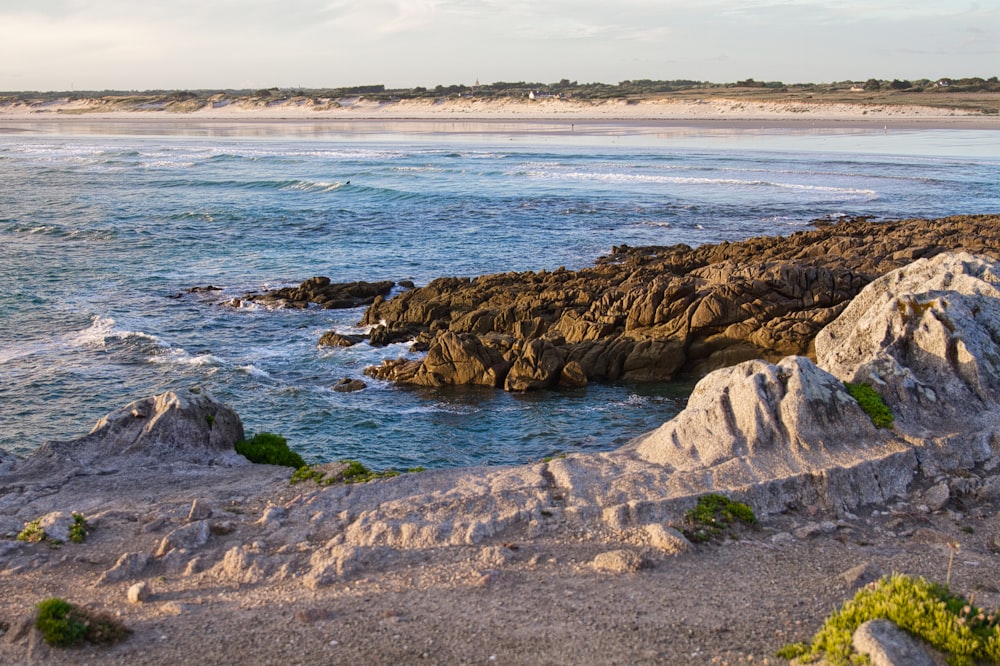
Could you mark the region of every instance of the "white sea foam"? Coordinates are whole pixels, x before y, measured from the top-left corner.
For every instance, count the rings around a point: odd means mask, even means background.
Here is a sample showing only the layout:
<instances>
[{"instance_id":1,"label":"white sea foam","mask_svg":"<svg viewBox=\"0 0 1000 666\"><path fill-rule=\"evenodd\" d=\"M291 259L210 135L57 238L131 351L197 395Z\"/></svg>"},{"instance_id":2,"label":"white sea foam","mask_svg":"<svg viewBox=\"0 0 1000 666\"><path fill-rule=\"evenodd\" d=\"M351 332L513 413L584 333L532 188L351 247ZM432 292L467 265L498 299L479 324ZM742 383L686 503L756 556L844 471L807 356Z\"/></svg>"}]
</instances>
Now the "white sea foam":
<instances>
[{"instance_id":1,"label":"white sea foam","mask_svg":"<svg viewBox=\"0 0 1000 666\"><path fill-rule=\"evenodd\" d=\"M256 378L265 379L271 379L272 377L268 372L251 363L249 364L236 366L236 370L240 372Z\"/></svg>"},{"instance_id":2,"label":"white sea foam","mask_svg":"<svg viewBox=\"0 0 1000 666\"><path fill-rule=\"evenodd\" d=\"M131 331L118 328L116 320L110 317L96 316L89 327L80 331L68 334L67 341L80 347L105 348L108 340L126 340L130 338L146 339L165 346L157 336L140 331Z\"/></svg>"}]
</instances>

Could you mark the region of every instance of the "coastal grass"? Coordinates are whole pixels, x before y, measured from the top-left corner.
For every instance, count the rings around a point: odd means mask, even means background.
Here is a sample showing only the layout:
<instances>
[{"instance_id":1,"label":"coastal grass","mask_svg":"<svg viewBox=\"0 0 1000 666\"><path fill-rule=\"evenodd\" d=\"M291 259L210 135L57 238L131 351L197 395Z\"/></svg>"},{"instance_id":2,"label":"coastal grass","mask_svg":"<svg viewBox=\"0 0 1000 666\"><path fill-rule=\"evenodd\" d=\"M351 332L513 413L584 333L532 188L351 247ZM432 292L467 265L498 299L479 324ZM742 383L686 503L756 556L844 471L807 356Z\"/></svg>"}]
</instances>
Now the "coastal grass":
<instances>
[{"instance_id":1,"label":"coastal grass","mask_svg":"<svg viewBox=\"0 0 1000 666\"><path fill-rule=\"evenodd\" d=\"M697 543L706 542L727 534L734 535L733 528L738 524L753 526L758 523L751 507L743 503L734 501L722 494L714 493L700 497L694 508L684 514L684 526L681 530L690 541Z\"/></svg>"},{"instance_id":2,"label":"coastal grass","mask_svg":"<svg viewBox=\"0 0 1000 666\"><path fill-rule=\"evenodd\" d=\"M879 393L874 390L869 383L852 383L844 382L844 386L850 395L857 401L859 405L869 416L876 427L882 429L891 429L894 425L894 417L891 411L884 401Z\"/></svg>"},{"instance_id":3,"label":"coastal grass","mask_svg":"<svg viewBox=\"0 0 1000 666\"><path fill-rule=\"evenodd\" d=\"M131 630L109 615L96 613L68 602L60 598L52 597L37 604L37 612L35 626L41 633L46 643L55 647L65 648L78 646L86 642L99 645L110 645L121 641L131 634Z\"/></svg>"},{"instance_id":4,"label":"coastal grass","mask_svg":"<svg viewBox=\"0 0 1000 666\"><path fill-rule=\"evenodd\" d=\"M306 466L305 460L296 452L289 448L286 438L274 433L263 432L256 434L248 440L239 441L235 445L235 450L252 462L260 464L268 464L286 466L298 469Z\"/></svg>"},{"instance_id":5,"label":"coastal grass","mask_svg":"<svg viewBox=\"0 0 1000 666\"><path fill-rule=\"evenodd\" d=\"M852 648L852 635L864 622L874 619L886 619L947 655L948 663L954 666L972 666L980 662L1000 663L1000 618L997 611L987 612L973 605L968 599L952 593L948 588L917 577L893 574L862 588L855 596L829 617L813 639L811 645L796 643L784 646L777 655L789 659L798 658L802 664L824 657L831 666L845 666L859 662L859 656Z\"/></svg>"}]
</instances>

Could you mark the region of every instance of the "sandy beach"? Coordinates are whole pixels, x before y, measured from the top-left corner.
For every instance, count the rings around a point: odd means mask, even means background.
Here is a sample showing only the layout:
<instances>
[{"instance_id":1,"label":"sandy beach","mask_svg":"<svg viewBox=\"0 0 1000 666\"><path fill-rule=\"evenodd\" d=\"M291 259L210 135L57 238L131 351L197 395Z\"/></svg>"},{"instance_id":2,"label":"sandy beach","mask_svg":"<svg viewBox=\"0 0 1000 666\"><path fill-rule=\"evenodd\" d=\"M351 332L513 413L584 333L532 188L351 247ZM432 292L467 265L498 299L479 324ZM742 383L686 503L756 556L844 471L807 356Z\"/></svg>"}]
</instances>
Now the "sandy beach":
<instances>
[{"instance_id":1,"label":"sandy beach","mask_svg":"<svg viewBox=\"0 0 1000 666\"><path fill-rule=\"evenodd\" d=\"M1000 129L1000 115L968 108L874 103L820 102L797 100L775 101L733 98L578 101L553 98L533 100L460 98L444 100L419 99L381 102L356 98L325 100L303 97L292 97L270 102L246 99L216 101L196 110L187 111L183 106L154 104L123 110L122 99L63 99L40 103L14 102L0 103L0 132L31 129L39 123L69 125L83 121L108 121L157 124L292 121L321 123L335 129L340 123L414 132L502 132L517 127L524 131L542 132L637 133L672 127L759 129L807 128L944 129Z\"/></svg>"}]
</instances>

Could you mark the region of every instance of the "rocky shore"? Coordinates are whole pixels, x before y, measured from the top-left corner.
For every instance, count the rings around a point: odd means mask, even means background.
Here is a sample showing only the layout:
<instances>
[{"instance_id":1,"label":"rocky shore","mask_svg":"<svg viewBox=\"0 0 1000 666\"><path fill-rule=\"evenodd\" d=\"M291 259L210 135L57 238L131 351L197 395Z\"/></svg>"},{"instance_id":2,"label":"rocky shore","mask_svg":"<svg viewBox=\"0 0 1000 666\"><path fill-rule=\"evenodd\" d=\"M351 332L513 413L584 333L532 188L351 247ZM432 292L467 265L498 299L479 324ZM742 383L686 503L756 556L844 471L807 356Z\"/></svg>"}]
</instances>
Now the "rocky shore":
<instances>
[{"instance_id":1,"label":"rocky shore","mask_svg":"<svg viewBox=\"0 0 1000 666\"><path fill-rule=\"evenodd\" d=\"M813 338L872 280L917 259L957 249L1000 257L1000 216L962 216L943 219L876 222L852 218L783 237L766 237L699 247L618 247L591 268L489 275L475 278L442 278L387 299L377 296L361 322L374 327L369 342L379 344L416 339L415 347L428 353L420 360L393 360L365 371L372 377L422 386L481 385L517 391L556 387L579 387L595 381L667 381L679 376L701 376L714 369L754 358L776 360L787 355L813 355ZM320 344L356 343L330 334Z\"/></svg>"},{"instance_id":2,"label":"rocky shore","mask_svg":"<svg viewBox=\"0 0 1000 666\"><path fill-rule=\"evenodd\" d=\"M946 238L992 250L994 217L892 223L878 238L864 221L818 229L825 252L797 251L812 271L843 271L869 284L850 299L816 308L838 310L812 337L813 358L789 355L776 364L759 358L716 370L699 382L680 416L614 452L572 455L527 466L427 471L361 484L289 484L290 469L248 463L232 449L243 433L238 415L200 389L140 400L110 414L79 441L45 444L26 460L0 458L0 660L4 663L406 663L781 663L773 654L785 642L809 639L827 614L874 577L895 571L943 579L987 608L1000 603L1000 519L1000 263L988 256L942 252ZM32 627L34 603L54 595L113 614L134 631L116 646L55 652ZM697 291L716 275L741 275L743 260L761 269L780 256L759 238L737 251L730 246L676 251L676 273ZM739 540L696 540L684 515L705 493L722 493L753 508L760 525L735 530ZM593 271L622 271L623 283L665 264L655 251L621 251ZM34 520L59 536L75 512L85 517L90 530L84 543L14 540ZM843 383L867 384L878 393L894 419L877 425ZM830 265L830 246L866 244L853 263ZM730 273L703 270L716 255ZM909 249L893 249L896 235L910 234Z\"/></svg>"}]
</instances>

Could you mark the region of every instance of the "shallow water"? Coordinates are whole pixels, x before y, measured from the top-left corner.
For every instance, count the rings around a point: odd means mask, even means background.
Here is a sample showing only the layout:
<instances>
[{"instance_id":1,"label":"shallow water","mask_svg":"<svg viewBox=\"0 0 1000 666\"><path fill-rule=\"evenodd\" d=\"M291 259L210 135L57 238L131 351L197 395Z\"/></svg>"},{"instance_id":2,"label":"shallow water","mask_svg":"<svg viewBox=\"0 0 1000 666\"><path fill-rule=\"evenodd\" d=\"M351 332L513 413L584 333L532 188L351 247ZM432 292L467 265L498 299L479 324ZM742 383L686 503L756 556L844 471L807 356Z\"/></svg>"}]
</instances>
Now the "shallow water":
<instances>
[{"instance_id":1,"label":"shallow water","mask_svg":"<svg viewBox=\"0 0 1000 666\"><path fill-rule=\"evenodd\" d=\"M312 462L355 457L374 467L442 466L523 462L562 451L610 449L670 418L682 407L689 385L614 385L520 395L477 389L419 390L374 382L362 393L336 394L332 384L386 358L410 355L405 347L321 349L315 343L325 330L352 331L364 311L232 309L217 304L225 298L328 274L334 281L408 279L422 284L437 276L583 267L616 245L700 243L793 232L824 216L930 217L1000 211L1000 133L980 130L803 130L799 131L650 128L614 124L585 133L559 125L524 133L516 125L454 131L398 131L398 126L345 127L304 123L223 125L83 122L0 134L0 398L0 447L24 453L46 440L78 437L108 410L153 393L200 383L237 409L250 431L279 431ZM212 284L224 291L172 298L191 287Z\"/></svg>"}]
</instances>

